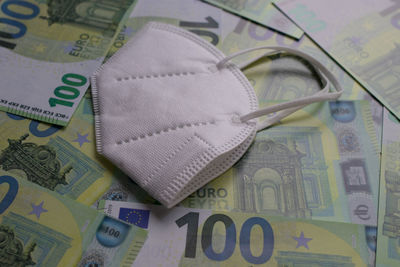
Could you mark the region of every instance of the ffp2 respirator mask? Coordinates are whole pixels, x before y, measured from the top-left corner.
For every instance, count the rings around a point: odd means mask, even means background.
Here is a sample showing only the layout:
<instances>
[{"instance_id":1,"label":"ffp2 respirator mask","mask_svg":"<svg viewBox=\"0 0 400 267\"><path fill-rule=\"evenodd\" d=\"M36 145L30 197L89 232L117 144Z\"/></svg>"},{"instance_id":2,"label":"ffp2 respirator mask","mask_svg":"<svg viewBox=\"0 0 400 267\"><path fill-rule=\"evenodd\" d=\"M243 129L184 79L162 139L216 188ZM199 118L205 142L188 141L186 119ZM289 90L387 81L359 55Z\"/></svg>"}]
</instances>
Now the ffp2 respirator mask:
<instances>
[{"instance_id":1,"label":"ffp2 respirator mask","mask_svg":"<svg viewBox=\"0 0 400 267\"><path fill-rule=\"evenodd\" d=\"M305 53L286 47L259 47L246 50L227 57L219 50L199 37L185 30L171 25L150 22L92 76L92 91L94 106L97 150L109 159L151 195L167 207L172 207L190 194L227 170L243 155L255 138L256 132L269 126L308 104L320 101L337 99L343 91L334 76L320 63ZM270 49L274 53L287 52L304 58L311 63L324 81L324 88L314 95L260 109L254 90L240 69L245 67L259 59L258 57L240 66L231 63L232 58L258 49ZM274 114L259 122L254 119L268 114ZM337 91L330 92L330 81Z\"/></svg>"}]
</instances>

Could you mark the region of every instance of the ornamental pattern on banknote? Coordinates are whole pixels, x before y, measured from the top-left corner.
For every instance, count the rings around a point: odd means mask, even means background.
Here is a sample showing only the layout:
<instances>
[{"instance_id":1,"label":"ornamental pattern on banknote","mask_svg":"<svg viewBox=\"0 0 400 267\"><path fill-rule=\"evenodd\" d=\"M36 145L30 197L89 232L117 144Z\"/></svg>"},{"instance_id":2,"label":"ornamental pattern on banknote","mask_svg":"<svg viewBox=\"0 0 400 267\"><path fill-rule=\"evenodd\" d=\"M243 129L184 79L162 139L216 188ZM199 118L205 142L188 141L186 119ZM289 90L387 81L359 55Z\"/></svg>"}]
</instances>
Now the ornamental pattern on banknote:
<instances>
[{"instance_id":1,"label":"ornamental pattern on banknote","mask_svg":"<svg viewBox=\"0 0 400 267\"><path fill-rule=\"evenodd\" d=\"M361 192L367 194L371 194L371 189L365 162L363 159L349 159L349 160L341 162L340 163L343 178L346 192L347 194L351 194L357 192Z\"/></svg>"},{"instance_id":2,"label":"ornamental pattern on banknote","mask_svg":"<svg viewBox=\"0 0 400 267\"><path fill-rule=\"evenodd\" d=\"M126 10L131 5L133 1L119 0L121 1L109 0L104 0L100 2L83 0L61 1L63 0L52 0L47 2L47 17L43 16L39 18L47 20L49 26L55 23L64 24L72 24L70 25L78 24L90 28L101 31L108 36L112 36L118 27L118 24L121 20Z\"/></svg>"},{"instance_id":3,"label":"ornamental pattern on banknote","mask_svg":"<svg viewBox=\"0 0 400 267\"><path fill-rule=\"evenodd\" d=\"M37 145L33 143L21 143L29 136L25 134L18 140L9 139L9 147L5 148L0 156L0 165L5 171L16 169L22 170L25 174L28 180L51 190L56 191L63 195L67 195L75 199L100 177L102 177L103 169L100 165L89 158L59 136L50 139L47 145ZM68 173L68 182L67 178Z\"/></svg>"},{"instance_id":4,"label":"ornamental pattern on banknote","mask_svg":"<svg viewBox=\"0 0 400 267\"><path fill-rule=\"evenodd\" d=\"M255 142L239 163L234 166L234 195L238 196L235 200L235 210L294 217L309 218L314 214L333 215L332 205L326 165L322 148L321 134L317 127L275 127L257 135Z\"/></svg>"},{"instance_id":5,"label":"ornamental pattern on banknote","mask_svg":"<svg viewBox=\"0 0 400 267\"><path fill-rule=\"evenodd\" d=\"M100 251L92 250L88 250L82 258L80 262L80 267L93 266L106 266L105 263L104 254Z\"/></svg>"},{"instance_id":6,"label":"ornamental pattern on banknote","mask_svg":"<svg viewBox=\"0 0 400 267\"><path fill-rule=\"evenodd\" d=\"M18 238L15 234L14 230L10 227L4 224L0 224L0 238L1 242L0 255L0 266L11 266L22 267L30 265L34 265L37 263L32 260L32 253L35 249L36 243L32 242L27 244L24 249L24 244Z\"/></svg>"},{"instance_id":7,"label":"ornamental pattern on banknote","mask_svg":"<svg viewBox=\"0 0 400 267\"><path fill-rule=\"evenodd\" d=\"M374 202L374 193L371 188L371 182L374 186L378 183L377 179L378 175L378 167L375 168L370 165L375 163L371 161L372 157L376 151L371 150L371 144L365 142L361 137L375 134L367 127L372 125L372 117L368 109L364 105L356 106L352 101L337 101L329 103L330 114L333 119L333 130L337 139L340 156L339 166L348 204L351 220L354 223L368 224L375 225L377 222L376 210L377 206ZM365 120L369 119L371 122L366 124L360 123ZM360 121L359 117L365 119ZM371 181L371 174L373 180Z\"/></svg>"},{"instance_id":8,"label":"ornamental pattern on banknote","mask_svg":"<svg viewBox=\"0 0 400 267\"><path fill-rule=\"evenodd\" d=\"M15 3L13 6L16 11L8 11L12 4L7 2L3 5L2 12L7 13L1 16L23 13L28 9L32 10L32 15L24 15L25 19L21 22L27 23L29 27L27 32L25 24L19 23L15 25L19 30L21 26L26 31L21 31L15 34L16 45L2 43L1 45L21 55L35 59L62 62L68 62L80 59L95 59L104 55L108 45L115 33L126 11L132 4L134 0L105 0L101 1L89 0L74 0L70 1L52 0L45 3L35 4L27 2Z\"/></svg>"},{"instance_id":9,"label":"ornamental pattern on banknote","mask_svg":"<svg viewBox=\"0 0 400 267\"><path fill-rule=\"evenodd\" d=\"M51 146L43 145L38 146L37 144L25 142L26 143L21 143L28 138L29 134L22 135L19 140L8 139L9 146L3 150L0 156L0 165L5 170L19 169L25 172L28 180L51 190L54 190L57 185L69 185L66 181L66 175L72 170L71 166L66 167L62 171L55 151Z\"/></svg>"},{"instance_id":10,"label":"ornamental pattern on banknote","mask_svg":"<svg viewBox=\"0 0 400 267\"><path fill-rule=\"evenodd\" d=\"M112 260L118 252L120 246L128 236L131 230L131 226L127 224L121 222L110 217L105 216L101 223L98 227L95 235L90 243L86 252L83 256L78 266L108 266L112 265ZM131 255L132 246L136 244L136 241L132 241L133 243L129 249ZM87 265L90 264L99 264L103 262L103 265Z\"/></svg>"},{"instance_id":11,"label":"ornamental pattern on banknote","mask_svg":"<svg viewBox=\"0 0 400 267\"><path fill-rule=\"evenodd\" d=\"M33 221L25 217L12 212L11 212L2 218L2 224L10 226L14 228L15 237L21 240L29 253L33 251L34 260L37 266L52 266L58 263L71 245L72 240L71 238L44 225ZM10 266L26 266L24 265L7 265ZM33 250L36 246L38 248Z\"/></svg>"},{"instance_id":12,"label":"ornamental pattern on banknote","mask_svg":"<svg viewBox=\"0 0 400 267\"><path fill-rule=\"evenodd\" d=\"M344 127L340 129L339 128L337 136L339 147L340 152L347 153L345 152L352 153L356 153L360 152L360 146L359 141L357 136L351 128Z\"/></svg>"}]
</instances>

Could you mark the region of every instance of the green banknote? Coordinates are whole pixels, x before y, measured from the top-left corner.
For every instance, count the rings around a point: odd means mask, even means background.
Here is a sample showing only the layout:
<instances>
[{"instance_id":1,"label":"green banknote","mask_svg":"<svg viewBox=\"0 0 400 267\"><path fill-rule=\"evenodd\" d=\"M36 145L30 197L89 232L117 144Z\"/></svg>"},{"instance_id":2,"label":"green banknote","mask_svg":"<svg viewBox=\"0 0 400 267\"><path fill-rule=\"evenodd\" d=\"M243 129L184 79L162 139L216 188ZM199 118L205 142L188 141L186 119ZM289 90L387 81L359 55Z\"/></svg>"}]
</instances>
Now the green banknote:
<instances>
[{"instance_id":1,"label":"green banknote","mask_svg":"<svg viewBox=\"0 0 400 267\"><path fill-rule=\"evenodd\" d=\"M221 212L208 209L190 209L179 207L169 209L159 206L125 202L104 201L99 208L109 215L149 230L148 237L133 265L135 266L269 266L372 266L374 261L374 253L370 248L376 245L374 237L370 232L371 227L353 224L326 222L302 219L295 220L285 217L278 217L249 213Z\"/></svg>"},{"instance_id":2,"label":"green banknote","mask_svg":"<svg viewBox=\"0 0 400 267\"><path fill-rule=\"evenodd\" d=\"M304 30L314 40L364 86L370 92L376 97L399 118L400 114L400 79L399 60L400 50L398 42L400 38L400 6L398 1L394 0L366 1L360 0L348 1L342 0L338 1L320 0L281 0L274 3Z\"/></svg>"},{"instance_id":3,"label":"green banknote","mask_svg":"<svg viewBox=\"0 0 400 267\"><path fill-rule=\"evenodd\" d=\"M100 66L119 29L119 24L123 21L126 11L130 9L134 0L95 0L89 1L73 0L69 1L45 0L8 0L0 2L0 76L2 83L0 94L0 110L60 125L66 125L69 121L89 85L88 77Z\"/></svg>"},{"instance_id":4,"label":"green banknote","mask_svg":"<svg viewBox=\"0 0 400 267\"><path fill-rule=\"evenodd\" d=\"M381 171L380 183L379 206L378 231L377 242L376 266L400 266L400 234L399 230L400 222L400 208L399 203L400 197L400 138L399 134L400 130L400 122L385 109L384 119Z\"/></svg>"},{"instance_id":5,"label":"green banknote","mask_svg":"<svg viewBox=\"0 0 400 267\"><path fill-rule=\"evenodd\" d=\"M271 4L271 0L266 1L264 0L204 0L204 1L222 8L230 12L246 18L263 25L267 27L297 39L301 38L304 32L296 25L289 19Z\"/></svg>"},{"instance_id":6,"label":"green banknote","mask_svg":"<svg viewBox=\"0 0 400 267\"><path fill-rule=\"evenodd\" d=\"M136 190L134 185L129 178L124 175L95 151L95 145L94 124L90 94L87 94L81 102L68 126L64 128L28 119L9 113L0 113L0 170L7 171L41 186L90 206L103 196L115 200L119 199L129 201L133 200L134 194L127 193L134 189L138 196L134 199L140 198L140 190Z\"/></svg>"},{"instance_id":7,"label":"green banknote","mask_svg":"<svg viewBox=\"0 0 400 267\"><path fill-rule=\"evenodd\" d=\"M368 102L360 101L336 101L309 106L283 120L280 124L257 133L254 143L244 155L231 169L184 200L181 205L192 208L200 208L244 212L301 218L314 219L372 225L376 225L379 181L379 151Z\"/></svg>"},{"instance_id":8,"label":"green banknote","mask_svg":"<svg viewBox=\"0 0 400 267\"><path fill-rule=\"evenodd\" d=\"M147 231L138 227L129 225L100 213L95 210L70 199L61 196L18 177L13 174L0 170L0 231L1 249L0 266L78 266L102 266L131 265L147 237Z\"/></svg>"}]
</instances>

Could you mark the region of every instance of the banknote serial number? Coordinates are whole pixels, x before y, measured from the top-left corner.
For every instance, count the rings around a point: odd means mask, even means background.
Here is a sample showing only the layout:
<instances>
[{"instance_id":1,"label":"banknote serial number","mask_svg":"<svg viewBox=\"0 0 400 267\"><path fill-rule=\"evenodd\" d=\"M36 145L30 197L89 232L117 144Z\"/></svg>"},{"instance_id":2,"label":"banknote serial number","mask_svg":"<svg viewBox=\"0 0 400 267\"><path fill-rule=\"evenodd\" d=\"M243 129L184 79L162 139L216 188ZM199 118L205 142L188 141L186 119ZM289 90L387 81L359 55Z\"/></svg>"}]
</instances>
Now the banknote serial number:
<instances>
[{"instance_id":1,"label":"banknote serial number","mask_svg":"<svg viewBox=\"0 0 400 267\"><path fill-rule=\"evenodd\" d=\"M87 78L81 75L73 73L68 73L63 75L61 79L63 84L55 88L53 92L55 97L50 97L48 101L50 106L53 107L59 105L61 106L72 107L75 102L70 100L75 100L80 95L80 91L75 87L81 87L85 85L87 81Z\"/></svg>"},{"instance_id":2,"label":"banknote serial number","mask_svg":"<svg viewBox=\"0 0 400 267\"><path fill-rule=\"evenodd\" d=\"M69 117L68 115L47 110L37 107L33 107L28 105L22 104L4 99L0 99L0 105L7 106L11 109L16 109L23 112L33 112L31 113L41 114L45 116L55 117L61 119L68 119Z\"/></svg>"},{"instance_id":3,"label":"banknote serial number","mask_svg":"<svg viewBox=\"0 0 400 267\"><path fill-rule=\"evenodd\" d=\"M209 259L217 261L224 261L230 258L233 254L236 247L236 238L237 234L235 224L229 216L224 214L213 214L206 219L201 232L201 244L203 252ZM262 264L268 261L272 255L274 246L274 234L271 225L264 219L260 217L250 217L242 224L239 237L239 246L242 257L248 262L252 264ZM197 239L199 224L199 212L190 212L175 221L175 222L179 228L187 224L187 229L185 251L185 258L196 258ZM251 240L251 232L254 226L258 226L261 227L263 234L263 246L262 253L257 256L253 255L250 248ZM225 243L222 252L215 251L212 245L213 233L214 227L217 222L224 224L225 228Z\"/></svg>"}]
</instances>

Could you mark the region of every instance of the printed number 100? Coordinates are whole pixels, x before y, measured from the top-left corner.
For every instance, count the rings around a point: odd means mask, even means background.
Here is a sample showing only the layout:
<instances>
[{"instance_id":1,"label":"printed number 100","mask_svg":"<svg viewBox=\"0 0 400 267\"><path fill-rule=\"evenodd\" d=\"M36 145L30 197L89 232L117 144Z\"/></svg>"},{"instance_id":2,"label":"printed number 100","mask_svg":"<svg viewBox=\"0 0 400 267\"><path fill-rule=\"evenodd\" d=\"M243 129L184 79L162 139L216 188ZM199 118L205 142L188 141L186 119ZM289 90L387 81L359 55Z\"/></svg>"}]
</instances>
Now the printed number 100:
<instances>
[{"instance_id":1,"label":"printed number 100","mask_svg":"<svg viewBox=\"0 0 400 267\"><path fill-rule=\"evenodd\" d=\"M74 102L70 101L66 101L75 99L80 95L80 91L74 87L78 86L79 87L85 85L87 81L86 77L83 76L78 74L70 73L66 73L62 78L62 82L65 84L61 86L56 87L53 94L59 98L50 98L49 101L50 106L53 107L57 105L61 105L71 107L73 106Z\"/></svg>"},{"instance_id":2,"label":"printed number 100","mask_svg":"<svg viewBox=\"0 0 400 267\"><path fill-rule=\"evenodd\" d=\"M203 251L209 259L217 261L224 261L231 257L234 252L236 245L236 228L234 222L229 216L222 214L212 214L204 223L201 235L201 243ZM264 219L259 217L251 217L244 222L240 231L239 244L242 257L248 262L254 264L261 264L267 262L272 255L274 246L274 237L272 228L268 222ZM175 221L179 228L187 224L187 228L185 252L185 257L190 258L196 258L197 236L199 221L199 213L195 212L190 212ZM225 226L226 235L225 240L225 245L222 252L220 253L215 252L212 246L213 228L217 222L222 222ZM261 255L257 256L253 255L250 249L250 236L252 228L256 225L259 225L263 232L263 247Z\"/></svg>"}]
</instances>

